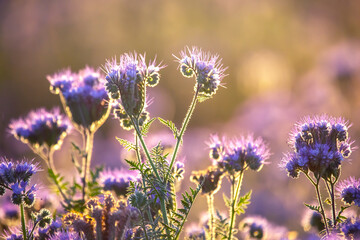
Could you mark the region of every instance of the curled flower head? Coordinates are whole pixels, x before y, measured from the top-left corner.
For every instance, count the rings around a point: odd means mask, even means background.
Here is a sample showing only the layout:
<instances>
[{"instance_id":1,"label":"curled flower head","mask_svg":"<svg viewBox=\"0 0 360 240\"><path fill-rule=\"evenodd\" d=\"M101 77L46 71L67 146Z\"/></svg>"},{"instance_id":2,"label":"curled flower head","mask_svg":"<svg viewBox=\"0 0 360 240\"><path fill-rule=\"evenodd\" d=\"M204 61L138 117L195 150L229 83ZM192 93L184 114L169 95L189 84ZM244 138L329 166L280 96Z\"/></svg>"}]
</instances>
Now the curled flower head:
<instances>
[{"instance_id":1,"label":"curled flower head","mask_svg":"<svg viewBox=\"0 0 360 240\"><path fill-rule=\"evenodd\" d=\"M360 179L356 179L352 177L350 177L350 178L339 183L338 187L337 188L339 194L342 200L343 201L348 204L352 204L354 202L356 206L360 207Z\"/></svg>"},{"instance_id":2,"label":"curled flower head","mask_svg":"<svg viewBox=\"0 0 360 240\"><path fill-rule=\"evenodd\" d=\"M214 194L220 189L223 176L224 176L224 172L220 169L214 166L211 166L207 169L202 171L192 172L191 181L197 184L202 184L201 189L201 193L204 194L210 194L208 195Z\"/></svg>"},{"instance_id":3,"label":"curled flower head","mask_svg":"<svg viewBox=\"0 0 360 240\"><path fill-rule=\"evenodd\" d=\"M160 76L159 71L164 67L160 64L156 66L155 60L146 65L145 55L139 55L136 53L127 53L120 56L119 62L117 62L116 58L107 62L105 66L106 78L106 89L111 98L116 99L121 99L121 105L126 114L133 118L138 119L142 113L146 102L146 86L154 87L159 82Z\"/></svg>"},{"instance_id":4,"label":"curled flower head","mask_svg":"<svg viewBox=\"0 0 360 240\"><path fill-rule=\"evenodd\" d=\"M222 85L221 82L224 77L224 72L227 68L224 68L218 55L212 55L208 52L203 52L200 48L196 47L191 48L187 47L184 51L180 52L180 57L175 57L179 63L180 72L182 73L184 77L195 77L197 83L195 86L194 90L200 94L200 96L210 97L216 93L218 87Z\"/></svg>"},{"instance_id":5,"label":"curled flower head","mask_svg":"<svg viewBox=\"0 0 360 240\"><path fill-rule=\"evenodd\" d=\"M50 87L51 92L55 94L60 94L61 99L67 114L77 128L78 130L87 129L94 131L104 123L109 114L111 107L108 103L109 99L104 85L105 79L99 71L89 67L87 67L74 74L68 69L59 72L51 76L47 76L51 86Z\"/></svg>"},{"instance_id":6,"label":"curled flower head","mask_svg":"<svg viewBox=\"0 0 360 240\"><path fill-rule=\"evenodd\" d=\"M295 125L295 129L291 136L289 143L293 149L293 152L286 154L281 163L280 166L286 169L289 175L294 178L298 177L299 172L306 172L310 171L314 173L315 177L327 178L331 176L338 176L340 172L340 166L344 158L349 157L352 151L350 142L348 136L348 129L349 127L345 121L341 118L337 119L323 115L322 116L308 117L301 122Z\"/></svg>"},{"instance_id":7,"label":"curled flower head","mask_svg":"<svg viewBox=\"0 0 360 240\"><path fill-rule=\"evenodd\" d=\"M130 130L133 129L132 121L130 117L123 108L119 100L115 100L113 105L113 114L115 117L115 118L119 119L121 127L126 130ZM150 116L148 112L146 110L147 104L145 104L141 113L138 118L138 123L140 127L144 125L150 118Z\"/></svg>"},{"instance_id":8,"label":"curled flower head","mask_svg":"<svg viewBox=\"0 0 360 240\"><path fill-rule=\"evenodd\" d=\"M103 189L103 190L108 191L113 191L115 192L117 196L121 196L126 197L128 193L128 189L130 185L130 182L137 182L139 178L135 175L128 171L116 170L109 170L102 172L100 176L100 182L102 183Z\"/></svg>"},{"instance_id":9,"label":"curled flower head","mask_svg":"<svg viewBox=\"0 0 360 240\"><path fill-rule=\"evenodd\" d=\"M261 138L254 139L253 135L248 135L247 137L243 137L222 144L225 148L222 159L217 161L219 166L224 169L231 174L245 170L249 168L255 171L260 171L267 160L270 156L269 148Z\"/></svg>"},{"instance_id":10,"label":"curled flower head","mask_svg":"<svg viewBox=\"0 0 360 240\"><path fill-rule=\"evenodd\" d=\"M44 147L55 149L59 149L64 139L71 130L71 125L64 115L60 114L59 108L55 108L50 111L45 110L44 108L41 108L31 112L24 118L17 119L12 121L9 126L11 134L16 138L24 143L28 144L35 149L40 147Z\"/></svg>"}]
</instances>

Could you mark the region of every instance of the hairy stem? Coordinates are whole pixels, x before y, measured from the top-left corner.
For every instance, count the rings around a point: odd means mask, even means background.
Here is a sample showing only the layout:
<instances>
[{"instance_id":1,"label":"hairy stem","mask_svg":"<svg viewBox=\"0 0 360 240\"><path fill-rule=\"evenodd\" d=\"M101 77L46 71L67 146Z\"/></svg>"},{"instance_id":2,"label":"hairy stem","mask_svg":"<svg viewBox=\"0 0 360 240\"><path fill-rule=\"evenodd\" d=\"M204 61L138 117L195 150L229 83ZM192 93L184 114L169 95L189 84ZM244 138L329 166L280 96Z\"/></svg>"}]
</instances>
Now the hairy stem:
<instances>
[{"instance_id":1,"label":"hairy stem","mask_svg":"<svg viewBox=\"0 0 360 240\"><path fill-rule=\"evenodd\" d=\"M82 163L82 200L85 201L86 195L86 190L90 168L92 153L93 147L93 143L94 133L87 129L88 130L84 130L85 148L85 150Z\"/></svg>"},{"instance_id":2,"label":"hairy stem","mask_svg":"<svg viewBox=\"0 0 360 240\"><path fill-rule=\"evenodd\" d=\"M195 108L197 102L198 92L199 87L198 86L197 90L194 95L192 101L188 110L185 118L182 124L181 130L180 131L176 137L177 140L176 143L171 160L169 170L165 178L165 182L167 181L170 174L177 155L179 148L183 138L184 133L188 125Z\"/></svg>"},{"instance_id":3,"label":"hairy stem","mask_svg":"<svg viewBox=\"0 0 360 240\"><path fill-rule=\"evenodd\" d=\"M207 195L208 208L209 214L209 219L208 224L209 226L210 240L215 240L215 236L214 219L214 195L212 194L208 194L210 195Z\"/></svg>"},{"instance_id":4,"label":"hairy stem","mask_svg":"<svg viewBox=\"0 0 360 240\"><path fill-rule=\"evenodd\" d=\"M314 186L316 191L316 192L318 200L320 206L321 212L324 222L327 235L329 235L329 230L327 221L323 205L321 197L321 194L319 190L319 178Z\"/></svg>"},{"instance_id":5,"label":"hairy stem","mask_svg":"<svg viewBox=\"0 0 360 240\"><path fill-rule=\"evenodd\" d=\"M141 163L141 159L140 150L138 144L139 146L138 141L138 137L136 133L135 134L135 139L136 155L139 163ZM149 219L149 220L153 226L153 220L150 209L150 206L148 206L147 209L147 215ZM145 177L141 171L142 177L142 181L145 193L147 192ZM144 229L146 235L146 230L144 227Z\"/></svg>"},{"instance_id":6,"label":"hairy stem","mask_svg":"<svg viewBox=\"0 0 360 240\"><path fill-rule=\"evenodd\" d=\"M27 232L25 222L24 206L24 205L22 202L20 205L21 220L21 224L22 230L23 240L27 240Z\"/></svg>"},{"instance_id":7,"label":"hairy stem","mask_svg":"<svg viewBox=\"0 0 360 240\"><path fill-rule=\"evenodd\" d=\"M234 223L235 225L236 217L235 206L237 203L240 192L241 187L244 173L244 170L241 170L236 180L237 181L236 185L236 189L233 195L231 196L232 200L231 210L230 215L231 213L230 220L229 231L228 240L231 240L232 238L232 234Z\"/></svg>"}]
</instances>

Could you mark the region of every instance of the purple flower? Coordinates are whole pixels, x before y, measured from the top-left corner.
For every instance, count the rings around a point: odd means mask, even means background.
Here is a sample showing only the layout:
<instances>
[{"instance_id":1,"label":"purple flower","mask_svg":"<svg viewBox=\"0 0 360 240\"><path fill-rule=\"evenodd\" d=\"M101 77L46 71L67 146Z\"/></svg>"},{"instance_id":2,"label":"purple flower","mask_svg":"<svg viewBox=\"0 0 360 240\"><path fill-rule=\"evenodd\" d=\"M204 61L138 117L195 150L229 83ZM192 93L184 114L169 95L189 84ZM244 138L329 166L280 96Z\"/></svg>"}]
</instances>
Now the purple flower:
<instances>
[{"instance_id":1,"label":"purple flower","mask_svg":"<svg viewBox=\"0 0 360 240\"><path fill-rule=\"evenodd\" d=\"M317 177L327 178L331 176L338 176L340 171L340 165L344 159L350 156L352 150L348 135L348 129L349 127L345 121L341 118L337 119L326 115L320 115L322 116L307 117L301 122L295 125L295 129L291 135L289 143L294 151L285 155L280 166L286 169L289 175L294 178L298 177L299 172L306 172L310 171L314 173L316 178Z\"/></svg>"},{"instance_id":2,"label":"purple flower","mask_svg":"<svg viewBox=\"0 0 360 240\"><path fill-rule=\"evenodd\" d=\"M102 172L100 176L100 180L105 191L113 191L119 196L121 196L126 197L128 193L128 189L130 185L130 182L136 182L140 179L139 178L131 172L119 170L109 170Z\"/></svg>"},{"instance_id":3,"label":"purple flower","mask_svg":"<svg viewBox=\"0 0 360 240\"><path fill-rule=\"evenodd\" d=\"M105 81L104 77L100 73L99 71L89 67L87 67L74 74L69 69L63 70L51 76L47 76L51 86L50 89L54 94L60 94L61 99L67 114L79 131L84 128L94 131L104 123L108 116L111 107L108 103L109 99L104 85Z\"/></svg>"},{"instance_id":4,"label":"purple flower","mask_svg":"<svg viewBox=\"0 0 360 240\"><path fill-rule=\"evenodd\" d=\"M354 177L350 177L350 178L339 183L337 189L341 198L345 203L351 204L354 202L359 208L360 206L360 179L356 180Z\"/></svg>"},{"instance_id":5,"label":"purple flower","mask_svg":"<svg viewBox=\"0 0 360 240\"><path fill-rule=\"evenodd\" d=\"M209 166L206 170L200 171L196 171L192 172L191 179L191 181L197 184L202 184L201 187L201 193L204 194L210 194L208 195L214 194L220 189L223 176L224 176L224 172L220 169L214 166Z\"/></svg>"},{"instance_id":6,"label":"purple flower","mask_svg":"<svg viewBox=\"0 0 360 240\"><path fill-rule=\"evenodd\" d=\"M185 50L180 52L180 57L175 56L179 64L180 71L184 77L195 77L197 82L197 83L194 89L196 93L197 91L201 95L206 97L210 97L215 94L219 86L223 86L221 82L225 75L224 72L227 68L224 68L218 55L212 55L208 52L203 52L200 48L196 47L191 47L191 50L188 46Z\"/></svg>"},{"instance_id":7,"label":"purple flower","mask_svg":"<svg viewBox=\"0 0 360 240\"><path fill-rule=\"evenodd\" d=\"M212 135L210 138L210 142L207 143L210 149L209 155L211 159L216 160L222 159L224 152L224 148L225 138L224 138L220 140L218 136L219 135Z\"/></svg>"},{"instance_id":8,"label":"purple flower","mask_svg":"<svg viewBox=\"0 0 360 240\"><path fill-rule=\"evenodd\" d=\"M49 238L49 240L80 240L82 239L79 234L73 231L63 231L65 230L57 232L54 235Z\"/></svg>"},{"instance_id":9,"label":"purple flower","mask_svg":"<svg viewBox=\"0 0 360 240\"><path fill-rule=\"evenodd\" d=\"M188 227L187 226L186 233L187 239L192 240L197 240L206 239L205 236L206 236L205 231L205 229L197 225L193 224Z\"/></svg>"},{"instance_id":10,"label":"purple flower","mask_svg":"<svg viewBox=\"0 0 360 240\"><path fill-rule=\"evenodd\" d=\"M225 148L222 159L217 161L219 166L223 168L231 174L245 170L249 168L255 171L260 171L267 160L270 156L269 148L261 138L254 139L253 135L249 135L246 137L242 137L239 139L234 139L233 141L225 142L221 145L226 147Z\"/></svg>"},{"instance_id":11,"label":"purple flower","mask_svg":"<svg viewBox=\"0 0 360 240\"><path fill-rule=\"evenodd\" d=\"M156 65L155 60L150 62L149 64L146 64L145 59L145 55L139 55L135 52L134 54L130 53L127 53L120 56L119 62L117 62L116 58L107 62L105 66L106 78L106 89L111 98L116 99L121 99L121 107L126 113L128 115L133 118L138 119L143 111L146 101L146 86L154 87L159 81L160 76L159 73L160 69L165 68L160 64Z\"/></svg>"},{"instance_id":12,"label":"purple flower","mask_svg":"<svg viewBox=\"0 0 360 240\"><path fill-rule=\"evenodd\" d=\"M358 217L357 219L353 218L348 218L341 226L341 230L344 234L347 240L348 239L359 239L360 237L360 220Z\"/></svg>"},{"instance_id":13,"label":"purple flower","mask_svg":"<svg viewBox=\"0 0 360 240\"><path fill-rule=\"evenodd\" d=\"M71 126L69 122L64 115L60 114L59 109L55 108L49 111L45 110L43 107L34 111L32 111L24 118L17 119L12 121L9 126L11 134L15 136L18 139L34 148L45 147L57 149L61 146L63 140L66 136L71 130Z\"/></svg>"}]
</instances>

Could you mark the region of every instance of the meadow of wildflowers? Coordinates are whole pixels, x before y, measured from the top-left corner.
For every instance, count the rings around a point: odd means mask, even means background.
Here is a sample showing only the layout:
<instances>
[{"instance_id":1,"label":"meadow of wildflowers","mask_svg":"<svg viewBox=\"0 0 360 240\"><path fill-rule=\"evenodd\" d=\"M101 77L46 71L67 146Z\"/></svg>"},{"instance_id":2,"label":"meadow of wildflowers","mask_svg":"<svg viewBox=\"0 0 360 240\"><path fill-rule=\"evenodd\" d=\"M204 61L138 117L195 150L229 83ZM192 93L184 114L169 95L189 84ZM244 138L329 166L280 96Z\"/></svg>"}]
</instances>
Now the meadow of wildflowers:
<instances>
[{"instance_id":1,"label":"meadow of wildflowers","mask_svg":"<svg viewBox=\"0 0 360 240\"><path fill-rule=\"evenodd\" d=\"M91 0L86 3L61 1L43 2L28 1L21 4L15 1L0 1L0 197L0 239L15 240L87 239L91 240L140 239L234 240L246 239L289 240L360 239L360 154L358 149L360 133L359 116L360 62L359 3L331 1L326 3L294 0L246 1L169 1L163 0L136 2L109 0L101 3Z\"/></svg>"}]
</instances>

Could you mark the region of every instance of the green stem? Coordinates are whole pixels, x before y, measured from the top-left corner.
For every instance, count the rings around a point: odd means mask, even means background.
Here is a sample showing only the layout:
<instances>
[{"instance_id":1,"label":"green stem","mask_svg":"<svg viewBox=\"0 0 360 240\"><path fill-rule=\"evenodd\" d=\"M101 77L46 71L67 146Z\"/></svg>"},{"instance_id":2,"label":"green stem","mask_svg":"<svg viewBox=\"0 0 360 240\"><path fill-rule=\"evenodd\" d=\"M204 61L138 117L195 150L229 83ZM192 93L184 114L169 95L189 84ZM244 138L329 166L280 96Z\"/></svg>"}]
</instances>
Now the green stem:
<instances>
[{"instance_id":1,"label":"green stem","mask_svg":"<svg viewBox=\"0 0 360 240\"><path fill-rule=\"evenodd\" d=\"M35 223L29 235L29 239L32 239L33 234L36 227L38 223L39 222L35 222Z\"/></svg>"},{"instance_id":2,"label":"green stem","mask_svg":"<svg viewBox=\"0 0 360 240\"><path fill-rule=\"evenodd\" d=\"M138 138L136 132L135 135L135 139L136 155L139 163L141 163L141 157L139 148L138 143ZM149 220L153 226L153 220L150 209L150 206L148 206L147 209L147 215L149 219ZM147 192L145 177L141 171L142 177L142 181L144 188L145 193ZM146 230L144 227L144 229L146 235Z\"/></svg>"},{"instance_id":3,"label":"green stem","mask_svg":"<svg viewBox=\"0 0 360 240\"><path fill-rule=\"evenodd\" d=\"M182 141L183 136L189 122L193 113L197 102L198 92L199 87L198 86L197 90L194 95L190 106L188 110L185 118L182 124L182 126L180 132L177 136L176 138L177 140L173 153L172 158L170 164L169 171L166 176L165 179L165 181L166 183L172 170L173 165L175 161L180 145Z\"/></svg>"},{"instance_id":4,"label":"green stem","mask_svg":"<svg viewBox=\"0 0 360 240\"><path fill-rule=\"evenodd\" d=\"M208 224L209 226L210 240L215 240L215 236L214 219L214 195L212 194L208 194L210 195L207 195L208 208L209 214L210 215L209 218Z\"/></svg>"},{"instance_id":5,"label":"green stem","mask_svg":"<svg viewBox=\"0 0 360 240\"><path fill-rule=\"evenodd\" d=\"M24 206L22 202L20 205L21 221L22 230L23 238L25 240L27 240L27 232L26 228L25 221Z\"/></svg>"},{"instance_id":6,"label":"green stem","mask_svg":"<svg viewBox=\"0 0 360 240\"><path fill-rule=\"evenodd\" d=\"M237 178L236 189L234 195L231 196L232 200L231 213L229 231L228 240L230 240L232 239L232 235L233 227L235 223L236 219L235 204L237 204L239 193L240 195L240 191L242 183L244 172L244 170L242 170Z\"/></svg>"},{"instance_id":7,"label":"green stem","mask_svg":"<svg viewBox=\"0 0 360 240\"><path fill-rule=\"evenodd\" d=\"M86 186L88 181L88 177L90 169L91 159L92 155L93 143L94 133L92 132L88 129L85 129L83 135L84 133L85 143L85 155L83 156L82 167L82 175L83 173L82 180L82 200L85 201L86 193Z\"/></svg>"},{"instance_id":8,"label":"green stem","mask_svg":"<svg viewBox=\"0 0 360 240\"><path fill-rule=\"evenodd\" d=\"M326 185L328 192L329 195L331 199L332 216L333 220L333 227L337 226L336 225L336 207L335 202L334 189L334 185L332 181L331 180L331 179L328 181L324 179L324 181ZM330 187L329 185L330 182Z\"/></svg>"},{"instance_id":9,"label":"green stem","mask_svg":"<svg viewBox=\"0 0 360 240\"><path fill-rule=\"evenodd\" d=\"M135 130L138 137L145 153L148 160L152 168L154 173L155 173L156 177L159 181L163 181L162 180L153 162L147 147L143 138L142 137L141 132L138 125L137 121L134 121L134 119L131 119ZM158 194L158 196L160 200L161 210L164 222L165 225L169 226L169 223L166 208L165 198L162 197L161 194ZM170 233L167 227L166 230L166 231L168 239L170 239Z\"/></svg>"},{"instance_id":10,"label":"green stem","mask_svg":"<svg viewBox=\"0 0 360 240\"><path fill-rule=\"evenodd\" d=\"M162 180L153 162L147 147L143 138L142 137L138 124L133 120L132 120L134 128L139 139L143 149L150 164L156 176L159 181L163 181Z\"/></svg>"},{"instance_id":11,"label":"green stem","mask_svg":"<svg viewBox=\"0 0 360 240\"><path fill-rule=\"evenodd\" d=\"M319 189L319 179L317 179L317 181L315 185L314 185L316 192L318 200L320 206L321 212L324 222L327 235L329 235L329 230L327 221L323 205L320 192Z\"/></svg>"}]
</instances>

